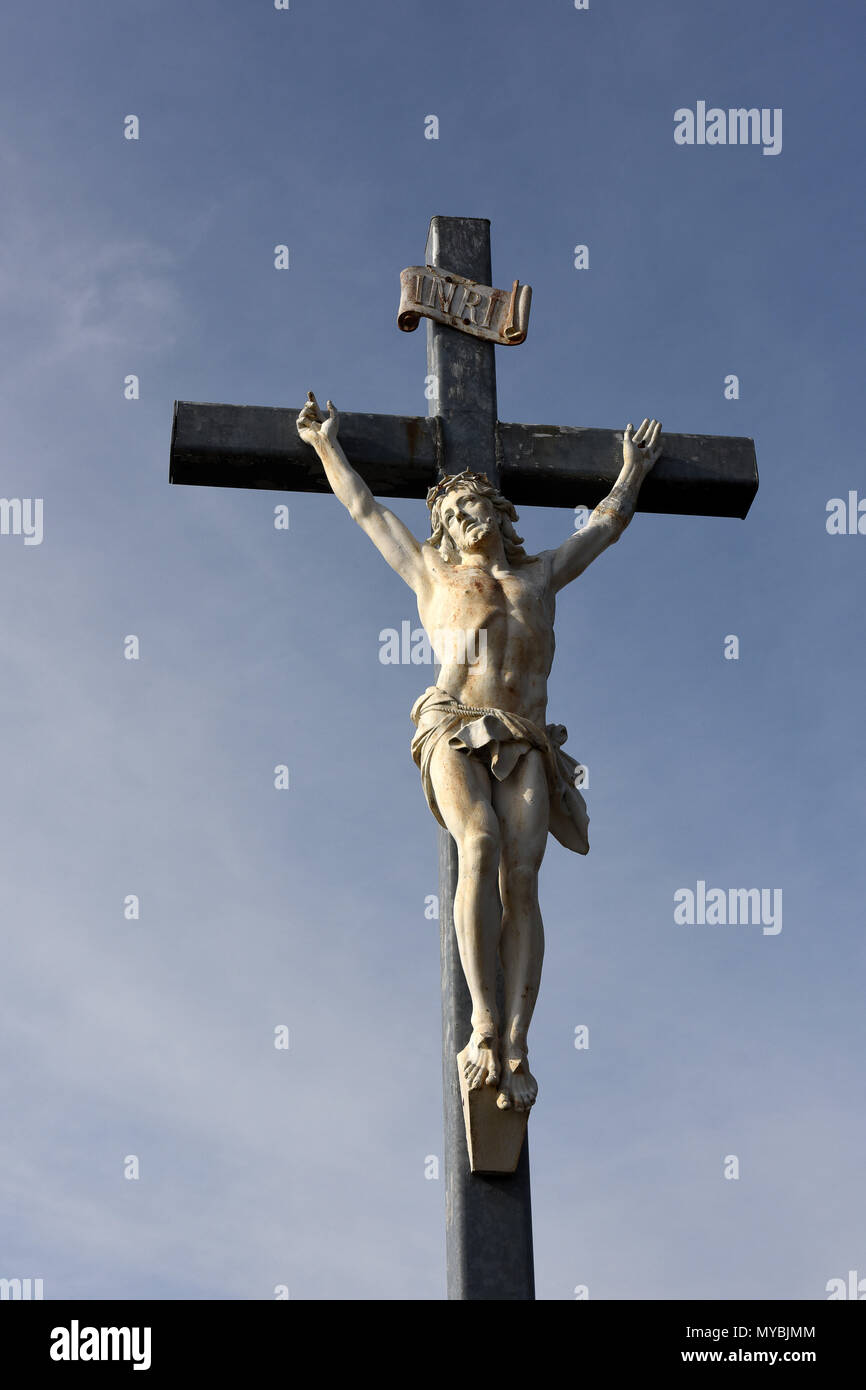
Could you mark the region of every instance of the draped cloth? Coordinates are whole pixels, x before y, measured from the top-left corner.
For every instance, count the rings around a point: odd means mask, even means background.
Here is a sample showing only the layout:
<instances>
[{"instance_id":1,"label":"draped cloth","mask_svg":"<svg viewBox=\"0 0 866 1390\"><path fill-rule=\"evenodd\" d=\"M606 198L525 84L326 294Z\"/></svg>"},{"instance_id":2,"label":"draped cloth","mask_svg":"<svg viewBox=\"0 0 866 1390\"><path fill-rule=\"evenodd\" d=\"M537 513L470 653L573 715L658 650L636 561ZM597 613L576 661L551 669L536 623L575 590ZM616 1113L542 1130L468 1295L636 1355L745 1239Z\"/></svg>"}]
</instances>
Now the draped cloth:
<instances>
[{"instance_id":1,"label":"draped cloth","mask_svg":"<svg viewBox=\"0 0 866 1390\"><path fill-rule=\"evenodd\" d=\"M438 686L429 686L412 706L411 717L417 729L411 744L412 756L421 773L422 783L430 810L440 824L445 825L438 807L430 771L433 752L442 738L447 738L451 748L482 758L490 773L501 782L508 777L522 756L532 748L542 753L549 790L549 831L563 846L580 854L587 854L589 847L587 834L589 821L585 800L574 783L579 764L561 749L568 735L564 725L547 724L544 729L520 715L497 708L465 706Z\"/></svg>"}]
</instances>

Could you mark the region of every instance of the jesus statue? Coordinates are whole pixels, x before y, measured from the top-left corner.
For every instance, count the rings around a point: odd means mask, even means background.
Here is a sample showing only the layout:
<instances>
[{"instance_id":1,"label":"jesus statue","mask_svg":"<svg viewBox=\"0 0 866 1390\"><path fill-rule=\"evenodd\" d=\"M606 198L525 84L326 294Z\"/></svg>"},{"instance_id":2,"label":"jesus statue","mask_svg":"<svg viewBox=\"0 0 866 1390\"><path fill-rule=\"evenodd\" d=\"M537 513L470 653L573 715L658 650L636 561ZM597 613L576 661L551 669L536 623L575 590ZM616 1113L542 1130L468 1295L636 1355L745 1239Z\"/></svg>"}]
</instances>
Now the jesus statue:
<instances>
[{"instance_id":1,"label":"jesus statue","mask_svg":"<svg viewBox=\"0 0 866 1390\"><path fill-rule=\"evenodd\" d=\"M642 483L660 456L661 424L652 419L624 429L622 470L610 493L592 512L587 523L556 548L528 556L515 529L517 511L483 475L468 470L442 478L428 493L432 535L421 543L389 509L379 503L347 459L338 441L339 417L331 401L324 419L311 392L297 419L298 435L318 453L331 489L395 571L415 593L421 622L441 665L438 681L423 692L410 713L417 730L411 745L431 812L456 841L459 869L453 912L460 958L472 1001L471 1036L462 1056L466 1088L496 1087L498 1108L528 1111L537 1097L537 1084L528 1067L528 1032L539 988L545 939L538 899L538 876L549 832L577 854L588 852L586 805L577 787L579 765L563 751L565 727L546 723L547 683L554 656L555 596L619 537L632 518ZM497 965L500 961L504 978L504 1017L498 1015L496 996Z\"/></svg>"}]
</instances>

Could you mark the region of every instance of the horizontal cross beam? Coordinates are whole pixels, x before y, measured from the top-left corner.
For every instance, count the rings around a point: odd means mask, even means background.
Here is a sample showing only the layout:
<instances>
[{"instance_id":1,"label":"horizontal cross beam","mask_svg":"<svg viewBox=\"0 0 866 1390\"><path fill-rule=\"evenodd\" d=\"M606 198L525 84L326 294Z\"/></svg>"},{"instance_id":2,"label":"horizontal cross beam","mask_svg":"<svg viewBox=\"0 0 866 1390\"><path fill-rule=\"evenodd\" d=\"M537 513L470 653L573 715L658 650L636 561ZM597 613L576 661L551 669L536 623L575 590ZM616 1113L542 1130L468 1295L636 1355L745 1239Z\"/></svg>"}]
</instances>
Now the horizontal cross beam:
<instances>
[{"instance_id":1,"label":"horizontal cross beam","mask_svg":"<svg viewBox=\"0 0 866 1390\"><path fill-rule=\"evenodd\" d=\"M175 402L169 481L181 484L329 493L330 489L316 454L297 437L295 409ZM592 507L608 493L619 473L622 460L622 430L498 423L502 492L516 505ZM745 518L759 485L754 442L747 437L662 434L663 454L642 487L637 510L647 512ZM349 460L376 496L422 498L437 476L438 428L436 418L347 413L340 418L340 440ZM474 462L468 457L459 464L471 469Z\"/></svg>"}]
</instances>

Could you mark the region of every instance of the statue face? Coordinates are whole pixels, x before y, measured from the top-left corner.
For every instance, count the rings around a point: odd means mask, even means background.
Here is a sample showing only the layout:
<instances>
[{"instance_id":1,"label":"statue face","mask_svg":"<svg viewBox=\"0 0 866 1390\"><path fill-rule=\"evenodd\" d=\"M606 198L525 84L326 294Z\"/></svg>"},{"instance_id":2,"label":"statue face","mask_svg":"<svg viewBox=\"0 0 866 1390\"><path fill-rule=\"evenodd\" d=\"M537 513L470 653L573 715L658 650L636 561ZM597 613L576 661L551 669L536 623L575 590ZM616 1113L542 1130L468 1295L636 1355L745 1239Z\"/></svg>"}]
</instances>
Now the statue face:
<instances>
[{"instance_id":1,"label":"statue face","mask_svg":"<svg viewBox=\"0 0 866 1390\"><path fill-rule=\"evenodd\" d=\"M441 503L441 515L443 523L454 545L462 552L472 551L482 545L489 535L500 530L495 508L490 500L479 495L471 488L458 487L447 494Z\"/></svg>"}]
</instances>

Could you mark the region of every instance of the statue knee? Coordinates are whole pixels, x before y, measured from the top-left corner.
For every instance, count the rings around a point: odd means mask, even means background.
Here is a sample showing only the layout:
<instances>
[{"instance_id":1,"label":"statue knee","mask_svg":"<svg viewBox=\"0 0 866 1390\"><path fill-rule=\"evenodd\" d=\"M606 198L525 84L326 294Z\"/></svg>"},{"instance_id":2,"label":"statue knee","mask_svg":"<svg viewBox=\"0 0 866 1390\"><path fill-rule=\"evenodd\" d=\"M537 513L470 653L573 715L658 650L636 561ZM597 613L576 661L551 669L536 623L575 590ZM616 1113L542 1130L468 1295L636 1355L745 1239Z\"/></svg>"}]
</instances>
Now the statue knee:
<instances>
[{"instance_id":1,"label":"statue knee","mask_svg":"<svg viewBox=\"0 0 866 1390\"><path fill-rule=\"evenodd\" d=\"M537 887L540 862L536 864L530 861L505 866L503 873L503 891L504 895L523 901L534 899L537 893Z\"/></svg>"},{"instance_id":2,"label":"statue knee","mask_svg":"<svg viewBox=\"0 0 866 1390\"><path fill-rule=\"evenodd\" d=\"M490 825L469 830L463 839L459 847L460 866L463 871L470 874L486 875L498 871L500 854L500 839L498 830Z\"/></svg>"}]
</instances>

